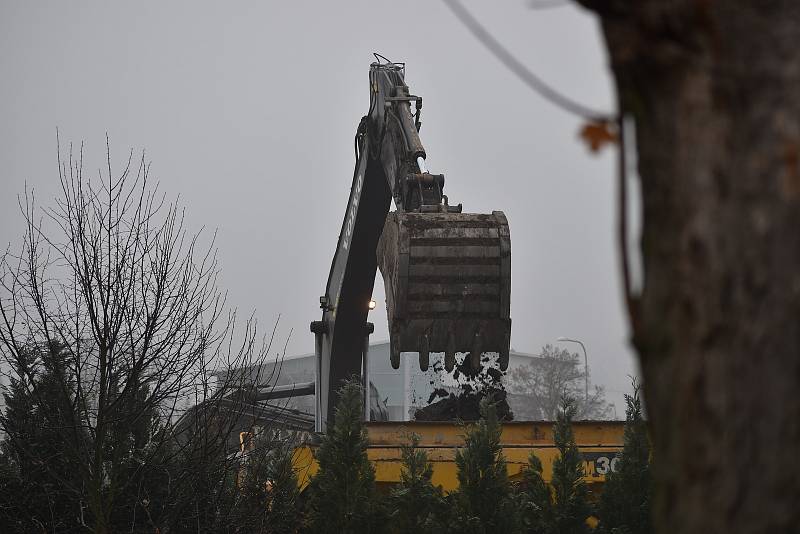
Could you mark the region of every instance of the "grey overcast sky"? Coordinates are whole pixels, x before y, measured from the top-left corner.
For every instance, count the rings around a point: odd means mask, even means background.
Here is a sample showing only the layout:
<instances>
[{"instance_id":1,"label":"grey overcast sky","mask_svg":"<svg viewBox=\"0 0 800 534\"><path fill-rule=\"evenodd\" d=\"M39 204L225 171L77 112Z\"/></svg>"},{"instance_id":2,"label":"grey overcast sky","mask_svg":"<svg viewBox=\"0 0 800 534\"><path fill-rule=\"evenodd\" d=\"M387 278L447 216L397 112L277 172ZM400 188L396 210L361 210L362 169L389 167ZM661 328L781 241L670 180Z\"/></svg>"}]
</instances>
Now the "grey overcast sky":
<instances>
[{"instance_id":1,"label":"grey overcast sky","mask_svg":"<svg viewBox=\"0 0 800 534\"><path fill-rule=\"evenodd\" d=\"M50 203L57 193L56 127L63 143L84 141L87 176L103 165L106 132L111 140L113 163L120 169L130 149L146 151L152 173L168 196L181 196L191 228L216 228L222 272L220 286L228 290L228 303L244 311L253 310L265 328L281 313L280 338L292 331L289 354L313 351L309 322L319 318L318 299L323 290L348 197L353 165L353 133L368 104L367 73L373 50L407 65L407 84L425 100L422 132L431 171L446 174L451 203L462 202L467 212L505 211L511 227L513 348L534 354L561 335L584 341L595 381L606 386L619 411L635 365L624 318L614 237L614 152L590 155L577 137L581 122L539 98L487 52L440 1L235 2L24 2L0 1L0 165L2 181L0 244L17 246L22 226L16 199L27 181L41 203ZM536 11L524 0L465 3L489 30L538 75L587 106L613 110L613 90L597 23L591 15L571 6ZM373 312L377 339L387 339L386 317ZM383 286L378 279L374 298L383 304Z\"/></svg>"}]
</instances>

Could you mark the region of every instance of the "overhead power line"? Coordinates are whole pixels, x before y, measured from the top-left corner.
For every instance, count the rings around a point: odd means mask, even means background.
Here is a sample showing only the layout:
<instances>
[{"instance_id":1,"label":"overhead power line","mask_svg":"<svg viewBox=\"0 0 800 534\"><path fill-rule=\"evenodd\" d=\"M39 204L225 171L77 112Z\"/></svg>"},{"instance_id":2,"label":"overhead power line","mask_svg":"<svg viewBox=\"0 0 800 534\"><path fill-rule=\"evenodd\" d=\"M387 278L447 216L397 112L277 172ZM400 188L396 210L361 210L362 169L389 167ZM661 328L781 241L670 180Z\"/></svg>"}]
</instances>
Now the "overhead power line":
<instances>
[{"instance_id":1,"label":"overhead power line","mask_svg":"<svg viewBox=\"0 0 800 534\"><path fill-rule=\"evenodd\" d=\"M528 7L532 9L549 9L565 7L571 4L566 0L529 0Z\"/></svg>"},{"instance_id":2,"label":"overhead power line","mask_svg":"<svg viewBox=\"0 0 800 534\"><path fill-rule=\"evenodd\" d=\"M487 49L508 68L522 80L525 84L547 100L564 110L585 119L592 121L601 121L605 122L615 120L612 114L590 108L562 94L546 83L523 64L509 51L457 0L443 0L456 16Z\"/></svg>"}]
</instances>

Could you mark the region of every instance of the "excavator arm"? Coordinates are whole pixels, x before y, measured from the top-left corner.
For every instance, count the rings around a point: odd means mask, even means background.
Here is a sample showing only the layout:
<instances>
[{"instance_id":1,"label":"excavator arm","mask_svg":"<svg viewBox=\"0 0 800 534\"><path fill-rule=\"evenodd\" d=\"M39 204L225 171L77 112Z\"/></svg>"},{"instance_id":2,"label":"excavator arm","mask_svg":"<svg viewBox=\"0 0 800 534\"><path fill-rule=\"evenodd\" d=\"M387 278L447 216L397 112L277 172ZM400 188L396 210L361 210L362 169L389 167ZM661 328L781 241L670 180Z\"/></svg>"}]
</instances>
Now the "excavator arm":
<instances>
[{"instance_id":1,"label":"excavator arm","mask_svg":"<svg viewBox=\"0 0 800 534\"><path fill-rule=\"evenodd\" d=\"M428 173L425 164L426 153L419 137L422 98L412 95L404 81L405 64L388 62L379 55L370 68L370 109L360 123L355 138L356 163L348 203L324 294L320 299L323 319L310 323L316 339L317 372L316 389L318 430L324 430L327 420L332 420L336 391L343 381L355 375L366 376L368 338L373 328L367 320L377 267L381 268L386 286L392 366L398 368L401 352L419 352L421 368L428 369L429 352L444 352L447 370L453 370L456 352L469 352L473 367L479 366L482 352L498 352L503 370L508 364L510 273L510 241L507 222L501 211L488 215L461 213L461 206L450 206L444 191L444 176ZM388 214L393 199L397 211Z\"/></svg>"}]
</instances>

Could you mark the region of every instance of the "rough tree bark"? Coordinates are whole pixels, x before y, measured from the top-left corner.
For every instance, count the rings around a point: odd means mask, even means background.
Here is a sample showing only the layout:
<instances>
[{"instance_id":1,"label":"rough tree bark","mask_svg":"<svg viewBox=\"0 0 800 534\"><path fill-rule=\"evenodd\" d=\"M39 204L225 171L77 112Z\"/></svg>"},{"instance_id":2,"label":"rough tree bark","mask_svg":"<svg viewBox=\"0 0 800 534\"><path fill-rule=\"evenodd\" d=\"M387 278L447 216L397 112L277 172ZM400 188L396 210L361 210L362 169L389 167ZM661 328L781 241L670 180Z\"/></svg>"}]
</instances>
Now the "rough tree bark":
<instances>
[{"instance_id":1,"label":"rough tree bark","mask_svg":"<svg viewBox=\"0 0 800 534\"><path fill-rule=\"evenodd\" d=\"M635 119L644 216L642 242L645 271L644 291L631 302L634 343L640 355L654 447L657 490L654 517L659 532L787 532L800 525L800 466L796 455L800 441L800 1L710 0L579 0L600 17L623 112Z\"/></svg>"}]
</instances>

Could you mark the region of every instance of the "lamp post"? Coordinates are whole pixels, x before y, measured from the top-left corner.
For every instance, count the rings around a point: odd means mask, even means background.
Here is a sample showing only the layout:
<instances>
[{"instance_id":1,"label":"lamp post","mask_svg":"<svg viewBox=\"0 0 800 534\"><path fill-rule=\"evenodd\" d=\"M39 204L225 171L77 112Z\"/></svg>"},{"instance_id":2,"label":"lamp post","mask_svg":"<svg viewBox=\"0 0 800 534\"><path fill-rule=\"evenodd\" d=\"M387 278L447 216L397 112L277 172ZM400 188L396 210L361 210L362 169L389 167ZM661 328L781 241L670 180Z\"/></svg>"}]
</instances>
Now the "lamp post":
<instances>
[{"instance_id":1,"label":"lamp post","mask_svg":"<svg viewBox=\"0 0 800 534\"><path fill-rule=\"evenodd\" d=\"M585 406L588 411L588 402L589 398L588 391L588 358L586 348L583 342L579 340L563 337L558 337L556 341L563 342L570 342L579 344L583 350L584 356L585 370L584 374L585 382Z\"/></svg>"}]
</instances>

